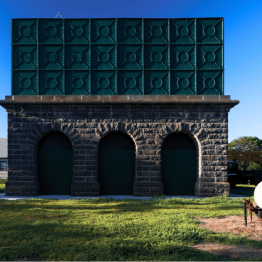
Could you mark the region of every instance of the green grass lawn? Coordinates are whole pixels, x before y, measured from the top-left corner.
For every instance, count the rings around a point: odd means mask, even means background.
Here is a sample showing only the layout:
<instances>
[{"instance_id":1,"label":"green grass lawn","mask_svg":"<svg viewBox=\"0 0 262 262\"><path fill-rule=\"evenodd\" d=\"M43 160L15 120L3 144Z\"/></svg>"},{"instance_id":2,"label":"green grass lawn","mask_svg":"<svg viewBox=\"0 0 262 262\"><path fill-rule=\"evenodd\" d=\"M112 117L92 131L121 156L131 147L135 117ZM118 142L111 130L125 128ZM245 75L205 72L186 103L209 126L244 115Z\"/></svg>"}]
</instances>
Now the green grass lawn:
<instances>
[{"instance_id":1,"label":"green grass lawn","mask_svg":"<svg viewBox=\"0 0 262 262\"><path fill-rule=\"evenodd\" d=\"M129 200L101 199L63 200L18 200L14 201L0 200L0 260L22 259L26 258L33 260L102 261L132 261L136 260L171 261L175 260L194 261L215 261L220 259L216 256L203 251L189 249L188 245L207 241L222 244L245 245L262 248L262 241L249 240L244 237L232 236L225 233L215 234L199 226L199 222L192 217L212 218L233 215L243 215L243 206L242 199L230 199L222 196L205 199L185 199L175 198L171 199ZM252 203L254 199L251 192L255 188L239 184L234 190L240 194L249 194ZM3 180L0 185L2 190ZM242 260L252 260L247 258Z\"/></svg>"},{"instance_id":2,"label":"green grass lawn","mask_svg":"<svg viewBox=\"0 0 262 262\"><path fill-rule=\"evenodd\" d=\"M210 261L221 260L217 257L207 252L189 249L188 245L205 241L223 244L246 245L262 248L262 241L249 240L244 237L230 236L225 233L215 234L199 226L199 222L193 216L206 218L211 217L221 217L231 215L243 215L243 206L242 199L230 199L222 196L205 199L183 199L177 198L169 199L133 200L95 199L69 200L20 200L12 201L0 200L0 260L21 259L26 257L35 260L62 260L91 261L95 260L102 261L123 261L130 260L143 261L147 260L160 261L186 260L191 261Z\"/></svg>"}]
</instances>

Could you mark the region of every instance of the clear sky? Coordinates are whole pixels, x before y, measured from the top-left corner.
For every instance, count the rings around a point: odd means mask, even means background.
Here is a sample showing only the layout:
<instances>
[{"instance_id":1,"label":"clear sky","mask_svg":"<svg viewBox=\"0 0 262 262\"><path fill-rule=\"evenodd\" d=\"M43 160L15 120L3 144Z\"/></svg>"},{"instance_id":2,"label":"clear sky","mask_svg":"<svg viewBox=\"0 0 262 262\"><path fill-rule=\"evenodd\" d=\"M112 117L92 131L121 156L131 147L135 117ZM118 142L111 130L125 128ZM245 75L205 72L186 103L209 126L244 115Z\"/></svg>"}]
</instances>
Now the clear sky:
<instances>
[{"instance_id":1,"label":"clear sky","mask_svg":"<svg viewBox=\"0 0 262 262\"><path fill-rule=\"evenodd\" d=\"M262 140L262 35L262 0L70 0L0 0L0 30L1 34L0 41L0 100L4 100L6 96L11 95L11 71L10 18L54 18L59 10L63 18L179 18L224 17L225 63L225 95L230 95L232 100L240 100L240 104L231 109L229 116L229 142L240 136L256 136ZM0 137L7 137L7 112L0 106Z\"/></svg>"}]
</instances>

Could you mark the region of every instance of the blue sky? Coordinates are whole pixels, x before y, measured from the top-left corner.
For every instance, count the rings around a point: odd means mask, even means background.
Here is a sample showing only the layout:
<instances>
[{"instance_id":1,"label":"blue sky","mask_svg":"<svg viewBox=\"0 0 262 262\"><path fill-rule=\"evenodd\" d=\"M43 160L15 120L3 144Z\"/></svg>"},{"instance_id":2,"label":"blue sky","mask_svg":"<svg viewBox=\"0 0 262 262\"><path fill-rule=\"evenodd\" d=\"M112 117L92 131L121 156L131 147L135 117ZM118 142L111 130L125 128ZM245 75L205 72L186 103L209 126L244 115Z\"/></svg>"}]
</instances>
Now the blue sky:
<instances>
[{"instance_id":1,"label":"blue sky","mask_svg":"<svg viewBox=\"0 0 262 262\"><path fill-rule=\"evenodd\" d=\"M229 114L229 142L240 136L255 136L262 139L262 119L261 115L262 97L262 49L261 45L262 41L262 0L256 0L139 0L75 0L71 1L65 0L0 0L0 30L1 34L0 41L0 100L4 100L6 96L11 95L11 71L10 19L15 18L54 18L59 10L63 18L124 18L128 17L133 18L178 18L213 17L224 17L225 21L224 29L225 49L225 95L230 95L232 99L240 100L240 104L233 108ZM7 137L7 112L0 106L0 137Z\"/></svg>"}]
</instances>

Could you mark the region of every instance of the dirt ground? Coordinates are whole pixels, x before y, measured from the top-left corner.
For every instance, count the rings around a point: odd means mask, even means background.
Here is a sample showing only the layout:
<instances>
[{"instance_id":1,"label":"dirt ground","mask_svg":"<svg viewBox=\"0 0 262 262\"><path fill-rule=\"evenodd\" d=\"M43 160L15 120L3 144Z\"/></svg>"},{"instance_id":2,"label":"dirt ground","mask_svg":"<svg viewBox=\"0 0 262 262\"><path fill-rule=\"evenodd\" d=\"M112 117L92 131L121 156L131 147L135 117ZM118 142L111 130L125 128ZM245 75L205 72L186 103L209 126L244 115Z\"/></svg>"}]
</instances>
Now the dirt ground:
<instances>
[{"instance_id":1,"label":"dirt ground","mask_svg":"<svg viewBox=\"0 0 262 262\"><path fill-rule=\"evenodd\" d=\"M210 219L195 217L193 217L201 222L200 227L204 228L213 232L214 233L229 232L233 235L241 236L251 240L260 241L262 240L262 219L260 219L256 216L252 216L252 223L248 215L247 220L247 228L245 225L244 220L244 216L229 216L227 217L223 217ZM234 258L248 257L253 259L262 257L262 248L260 249L255 248L247 246L224 245L213 243L208 242L205 242L194 245L190 246L190 247L209 252L223 259Z\"/></svg>"}]
</instances>

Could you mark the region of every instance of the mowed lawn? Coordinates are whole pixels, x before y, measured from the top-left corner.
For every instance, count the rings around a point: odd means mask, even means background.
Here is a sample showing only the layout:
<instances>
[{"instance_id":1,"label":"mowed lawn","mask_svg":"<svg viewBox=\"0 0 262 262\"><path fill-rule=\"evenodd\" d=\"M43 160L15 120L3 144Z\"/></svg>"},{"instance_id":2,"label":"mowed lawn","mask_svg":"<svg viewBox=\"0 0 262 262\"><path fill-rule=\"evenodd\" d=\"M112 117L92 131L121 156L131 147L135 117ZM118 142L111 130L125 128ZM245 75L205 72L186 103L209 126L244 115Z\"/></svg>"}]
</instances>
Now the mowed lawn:
<instances>
[{"instance_id":1,"label":"mowed lawn","mask_svg":"<svg viewBox=\"0 0 262 262\"><path fill-rule=\"evenodd\" d=\"M205 199L186 199L176 198L170 199L152 198L148 200L120 200L99 198L75 200L53 200L49 199L37 200L18 200L12 201L0 200L0 260L6 260L25 259L34 260L101 261L135 261L161 261L172 261L176 260L191 261L210 261L221 260L217 257L207 252L191 249L188 245L207 241L222 244L245 245L262 248L262 241L249 240L244 237L232 236L225 233L215 234L199 226L199 222L192 217L218 217L232 215L243 215L243 206L242 199L230 199L222 196ZM255 200L251 196L251 201Z\"/></svg>"}]
</instances>

